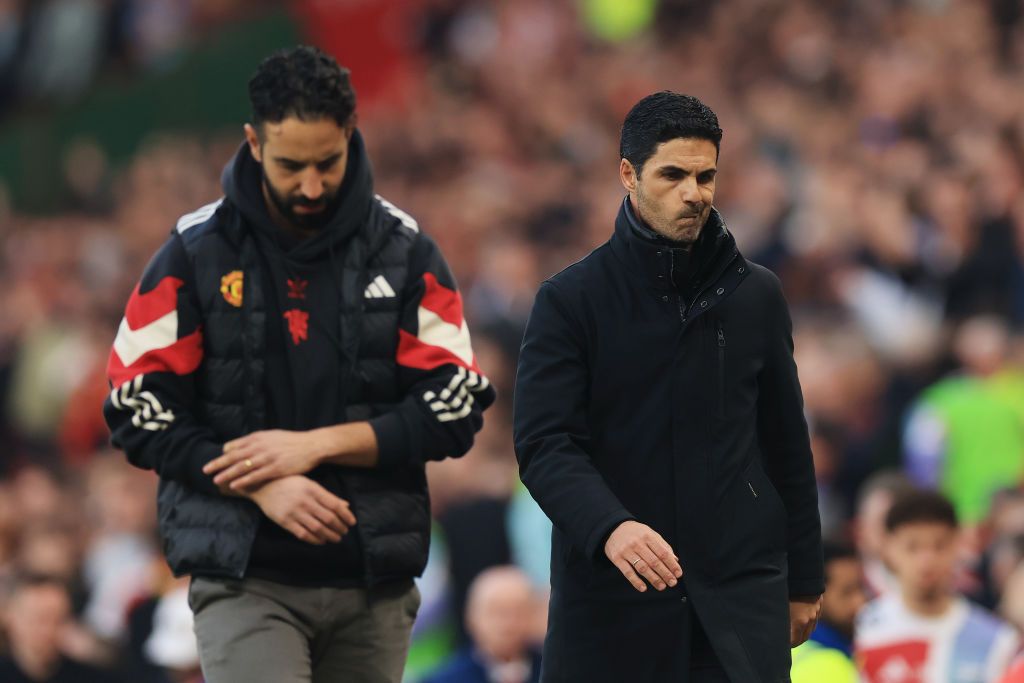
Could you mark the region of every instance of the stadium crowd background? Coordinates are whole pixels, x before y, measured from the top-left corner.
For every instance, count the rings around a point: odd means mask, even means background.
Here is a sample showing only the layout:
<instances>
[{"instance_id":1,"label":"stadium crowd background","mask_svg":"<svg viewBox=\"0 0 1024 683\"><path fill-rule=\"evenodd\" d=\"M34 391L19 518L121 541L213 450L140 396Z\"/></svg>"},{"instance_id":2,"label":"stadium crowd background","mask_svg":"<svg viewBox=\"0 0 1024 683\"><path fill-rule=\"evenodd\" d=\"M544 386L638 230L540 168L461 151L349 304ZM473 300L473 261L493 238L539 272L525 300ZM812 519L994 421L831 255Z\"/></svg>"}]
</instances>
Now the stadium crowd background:
<instances>
[{"instance_id":1,"label":"stadium crowd background","mask_svg":"<svg viewBox=\"0 0 1024 683\"><path fill-rule=\"evenodd\" d=\"M322 43L353 69L378 192L415 216L440 245L461 284L477 354L501 395L469 456L428 467L437 525L409 670L410 681L435 665L464 635L462 613L470 581L489 565L517 564L537 586L537 604L522 612L522 638L542 635L549 528L518 482L510 432L510 399L518 342L538 283L607 239L622 192L616 176L618 127L631 104L655 89L694 93L716 110L725 129L716 202L746 256L778 272L794 314L796 351L812 434L826 536L860 542L870 569L890 472L945 490L966 526L962 586L969 594L1024 629L1024 338L1024 8L1012 0L731 0L719 2L580 0L404 0L400 2L274 2L146 0L0 0L0 580L25 572L60 576L71 585L72 623L53 635L68 653L118 669L127 681L197 680L184 585L164 568L155 537L155 476L131 468L110 448L99 408L107 391L104 368L122 307L146 261L180 215L219 197L219 171L240 141L242 118L204 127L168 125L117 147L89 134L90 95L174 76L198 52L249 26L284 25L254 38L260 56L294 38ZM42 121L70 121L76 135L44 139L47 156L17 144ZM218 84L244 112L245 80ZM8 637L34 616L24 609L4 616Z\"/></svg>"}]
</instances>

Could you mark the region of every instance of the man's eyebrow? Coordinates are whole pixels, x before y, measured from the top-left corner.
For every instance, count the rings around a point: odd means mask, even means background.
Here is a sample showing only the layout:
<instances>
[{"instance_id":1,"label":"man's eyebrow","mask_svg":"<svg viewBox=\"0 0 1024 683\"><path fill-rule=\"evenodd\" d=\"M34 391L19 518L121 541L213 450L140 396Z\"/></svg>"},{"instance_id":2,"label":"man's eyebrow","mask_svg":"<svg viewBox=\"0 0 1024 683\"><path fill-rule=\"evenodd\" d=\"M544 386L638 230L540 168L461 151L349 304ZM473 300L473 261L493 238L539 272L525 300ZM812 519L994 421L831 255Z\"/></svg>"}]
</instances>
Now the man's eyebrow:
<instances>
[{"instance_id":1,"label":"man's eyebrow","mask_svg":"<svg viewBox=\"0 0 1024 683\"><path fill-rule=\"evenodd\" d=\"M312 161L291 159L287 157L279 156L274 157L274 161L282 164L304 166L312 164L323 164L323 163L336 161L343 155L339 152L331 155L320 160Z\"/></svg>"}]
</instances>

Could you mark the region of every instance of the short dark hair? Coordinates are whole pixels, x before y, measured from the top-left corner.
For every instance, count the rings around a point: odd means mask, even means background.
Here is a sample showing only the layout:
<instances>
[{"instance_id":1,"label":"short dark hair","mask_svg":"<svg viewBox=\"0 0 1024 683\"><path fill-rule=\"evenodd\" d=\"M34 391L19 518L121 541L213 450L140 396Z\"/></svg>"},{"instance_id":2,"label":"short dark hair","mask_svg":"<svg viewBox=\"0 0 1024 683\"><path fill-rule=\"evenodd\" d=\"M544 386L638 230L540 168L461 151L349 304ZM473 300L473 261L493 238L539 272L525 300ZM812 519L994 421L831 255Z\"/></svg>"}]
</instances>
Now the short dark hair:
<instances>
[{"instance_id":1,"label":"short dark hair","mask_svg":"<svg viewBox=\"0 0 1024 683\"><path fill-rule=\"evenodd\" d=\"M885 521L886 530L890 533L905 525L917 523L935 523L942 524L954 529L958 527L958 522L955 510L951 502L942 494L932 490L914 490L896 498L886 516Z\"/></svg>"},{"instance_id":2,"label":"short dark hair","mask_svg":"<svg viewBox=\"0 0 1024 683\"><path fill-rule=\"evenodd\" d=\"M639 175L644 164L654 153L659 144L677 138L696 138L710 140L719 152L723 132L716 115L709 107L693 96L667 91L661 91L642 98L627 114L622 127L620 139L620 157L628 160Z\"/></svg>"},{"instance_id":3,"label":"short dark hair","mask_svg":"<svg viewBox=\"0 0 1024 683\"><path fill-rule=\"evenodd\" d=\"M280 122L291 115L305 121L327 118L335 120L342 128L350 123L356 108L356 95L350 81L350 73L331 56L315 47L300 46L274 52L262 62L249 82L248 87L254 125L259 129L264 122Z\"/></svg>"},{"instance_id":4,"label":"short dark hair","mask_svg":"<svg viewBox=\"0 0 1024 683\"><path fill-rule=\"evenodd\" d=\"M825 539L823 542L823 558L826 569L831 562L842 560L860 560L856 551L850 544L840 541Z\"/></svg>"}]
</instances>

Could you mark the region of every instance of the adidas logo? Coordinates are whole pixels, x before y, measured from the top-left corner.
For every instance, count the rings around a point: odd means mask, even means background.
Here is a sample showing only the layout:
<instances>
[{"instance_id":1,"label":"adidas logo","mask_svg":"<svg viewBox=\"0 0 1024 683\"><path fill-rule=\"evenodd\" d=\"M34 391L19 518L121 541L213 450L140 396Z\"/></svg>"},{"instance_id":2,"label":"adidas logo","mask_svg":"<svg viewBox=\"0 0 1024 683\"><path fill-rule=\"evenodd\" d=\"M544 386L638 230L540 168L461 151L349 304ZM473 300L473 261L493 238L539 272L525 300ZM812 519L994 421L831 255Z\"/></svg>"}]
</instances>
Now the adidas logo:
<instances>
[{"instance_id":1,"label":"adidas logo","mask_svg":"<svg viewBox=\"0 0 1024 683\"><path fill-rule=\"evenodd\" d=\"M372 299L377 298L392 298L396 296L395 292L387 281L383 275L377 275L367 287L364 293L364 297Z\"/></svg>"}]
</instances>

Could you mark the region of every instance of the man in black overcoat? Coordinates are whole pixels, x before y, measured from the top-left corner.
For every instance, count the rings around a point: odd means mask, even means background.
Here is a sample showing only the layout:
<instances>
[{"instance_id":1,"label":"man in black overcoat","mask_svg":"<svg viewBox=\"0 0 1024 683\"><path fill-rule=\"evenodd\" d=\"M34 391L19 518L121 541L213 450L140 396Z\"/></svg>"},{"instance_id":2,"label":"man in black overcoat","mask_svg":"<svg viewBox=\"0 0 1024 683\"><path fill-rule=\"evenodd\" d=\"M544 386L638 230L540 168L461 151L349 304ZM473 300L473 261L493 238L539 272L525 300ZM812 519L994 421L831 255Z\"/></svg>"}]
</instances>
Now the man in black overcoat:
<instances>
[{"instance_id":1,"label":"man in black overcoat","mask_svg":"<svg viewBox=\"0 0 1024 683\"><path fill-rule=\"evenodd\" d=\"M803 643L815 626L824 587L820 525L813 464L793 350L792 325L779 280L772 272L743 258L713 203L721 132L715 113L694 97L662 91L642 99L627 115L622 129L620 179L628 193L619 210L610 242L541 284L521 347L515 394L515 444L522 480L554 523L550 614L543 658L542 681L641 683L724 681L774 683L789 681L790 647Z\"/></svg>"}]
</instances>

